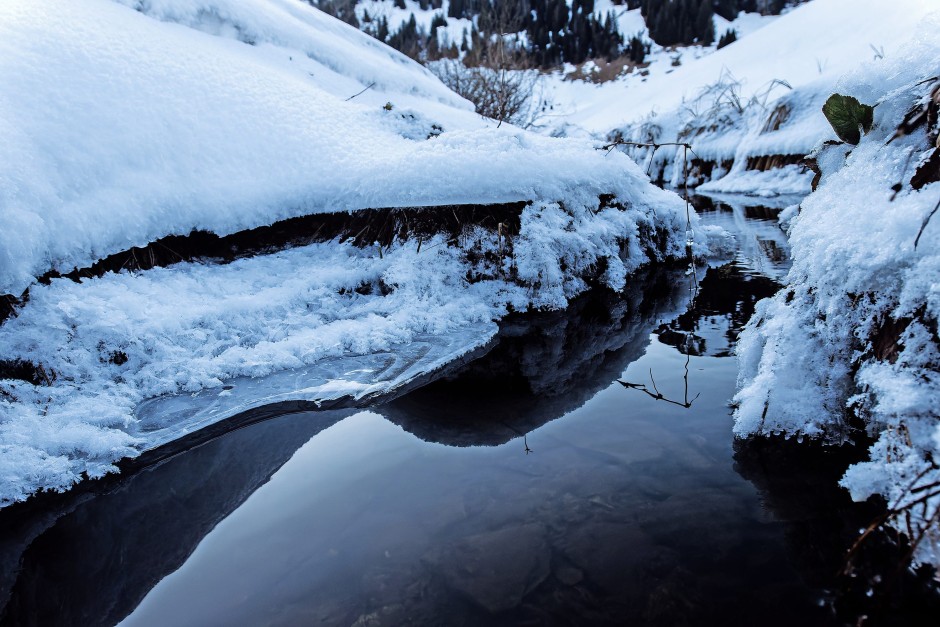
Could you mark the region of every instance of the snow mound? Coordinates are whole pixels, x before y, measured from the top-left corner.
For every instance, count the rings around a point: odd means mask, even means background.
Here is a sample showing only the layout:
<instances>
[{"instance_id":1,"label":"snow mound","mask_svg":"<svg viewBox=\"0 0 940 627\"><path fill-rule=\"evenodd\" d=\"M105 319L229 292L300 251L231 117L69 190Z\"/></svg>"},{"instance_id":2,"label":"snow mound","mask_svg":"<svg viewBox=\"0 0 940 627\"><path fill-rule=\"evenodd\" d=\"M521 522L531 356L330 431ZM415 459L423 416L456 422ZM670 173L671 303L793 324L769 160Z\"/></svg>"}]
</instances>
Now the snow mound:
<instances>
[{"instance_id":1,"label":"snow mound","mask_svg":"<svg viewBox=\"0 0 940 627\"><path fill-rule=\"evenodd\" d=\"M623 156L598 154L586 143L540 137L475 116L471 105L453 94L417 64L359 31L294 0L126 0L140 11L106 0L78 0L60 5L22 0L9 0L0 14L0 129L5 141L0 160L0 293L18 294L48 270L68 271L163 236L205 230L223 235L303 214L370 208L563 199L571 194L614 193L630 187L637 174ZM445 132L427 140L424 131L437 123Z\"/></svg>"},{"instance_id":2,"label":"snow mound","mask_svg":"<svg viewBox=\"0 0 940 627\"><path fill-rule=\"evenodd\" d=\"M927 137L924 126L903 136L893 136L910 110L925 107L926 97L936 80L940 52L939 19L930 19L923 24L910 47L878 63L866 64L837 83L835 91L857 97L863 103L875 104L875 128L856 147L824 146L815 157L823 172L819 188L803 202L797 216L789 218L793 263L782 292L760 304L739 340L740 369L734 432L739 436L776 433L816 436L838 441L851 437L850 412L861 417L877 440L871 451L871 461L850 467L842 482L856 499L882 494L893 508L902 508L924 497L912 515L911 528L927 530L914 558L940 565L940 525L935 524L940 496L925 487L940 479L940 373L940 342L936 333L940 315L940 220L930 222L914 246L924 220L940 201L940 183L934 182L913 190L912 175L931 154L936 158L935 136ZM904 533L910 528L898 518L894 521Z\"/></svg>"}]
</instances>

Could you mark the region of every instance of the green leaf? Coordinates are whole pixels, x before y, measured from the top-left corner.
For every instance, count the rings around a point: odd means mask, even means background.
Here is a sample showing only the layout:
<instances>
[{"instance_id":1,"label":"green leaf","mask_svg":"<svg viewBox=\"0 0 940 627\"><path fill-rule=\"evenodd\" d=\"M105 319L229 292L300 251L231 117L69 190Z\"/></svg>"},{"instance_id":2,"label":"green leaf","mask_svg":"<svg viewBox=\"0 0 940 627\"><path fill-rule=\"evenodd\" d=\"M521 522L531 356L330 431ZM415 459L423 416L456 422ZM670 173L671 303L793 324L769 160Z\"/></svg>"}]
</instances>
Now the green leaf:
<instances>
[{"instance_id":1,"label":"green leaf","mask_svg":"<svg viewBox=\"0 0 940 627\"><path fill-rule=\"evenodd\" d=\"M856 98L839 94L832 94L822 108L823 113L840 139L847 143L855 145L859 143L862 131L867 134L873 126L873 106L861 104Z\"/></svg>"}]
</instances>

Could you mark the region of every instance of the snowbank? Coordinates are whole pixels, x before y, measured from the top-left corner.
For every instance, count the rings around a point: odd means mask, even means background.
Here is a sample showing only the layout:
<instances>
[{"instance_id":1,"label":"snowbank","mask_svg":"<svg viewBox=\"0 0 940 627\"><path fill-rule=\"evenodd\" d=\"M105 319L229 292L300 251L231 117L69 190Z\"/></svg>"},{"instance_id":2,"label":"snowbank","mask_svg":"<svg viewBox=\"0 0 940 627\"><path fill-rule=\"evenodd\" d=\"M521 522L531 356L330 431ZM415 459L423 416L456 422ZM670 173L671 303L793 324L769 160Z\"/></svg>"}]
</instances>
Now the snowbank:
<instances>
[{"instance_id":1,"label":"snowbank","mask_svg":"<svg viewBox=\"0 0 940 627\"><path fill-rule=\"evenodd\" d=\"M648 112L668 113L729 72L742 84L742 94L745 99L758 94L773 80L783 80L795 88L826 77L832 80L873 57L872 45L880 49L888 59L896 55L926 13L937 10L934 0L900 0L888 3L881 0L815 0L799 6L714 53L690 61L683 55L682 64L667 75L641 83L607 83L598 91L595 98L581 101L576 117L585 128L600 133L641 121Z\"/></svg>"},{"instance_id":2,"label":"snowbank","mask_svg":"<svg viewBox=\"0 0 940 627\"><path fill-rule=\"evenodd\" d=\"M112 471L116 462L263 403L368 398L393 392L489 341L496 321L511 309L562 307L594 279L618 291L642 263L686 256L686 212L678 196L653 187L628 157L596 151L589 143L540 137L481 118L419 66L354 29L293 0L153 0L144 3L83 0L61 4L10 0L0 17L0 130L6 141L0 164L0 294L30 287L29 301L0 327L0 353L4 360L33 364L42 384L0 379L0 506ZM179 263L167 268L37 284L34 278L50 269L67 270L166 235L202 229L225 235L301 214L374 208L496 203L529 200L517 232L509 235L467 226L458 241L399 241L382 250L333 241L222 263ZM692 215L696 255L706 254L714 230L701 229Z\"/></svg>"},{"instance_id":3,"label":"snowbank","mask_svg":"<svg viewBox=\"0 0 940 627\"><path fill-rule=\"evenodd\" d=\"M781 168L765 171L747 170L742 161L736 160L735 165L729 173L716 180L706 182L698 187L697 191L712 193L743 194L768 197L783 195L793 195L806 194L811 191L812 174L807 172L807 168L797 165L788 165Z\"/></svg>"},{"instance_id":4,"label":"snowbank","mask_svg":"<svg viewBox=\"0 0 940 627\"><path fill-rule=\"evenodd\" d=\"M823 174L819 188L803 202L798 216L792 219L790 233L794 264L786 279L786 287L774 298L761 302L739 341L740 372L734 432L740 436L777 433L841 440L851 438L851 415L860 416L877 440L871 451L871 461L850 467L842 482L857 500L878 493L897 509L924 498L924 506L911 511L911 529L928 532L917 548L916 559L940 565L940 527L936 520L940 497L930 485L940 479L940 345L936 331L940 313L940 222L935 217L914 247L921 224L940 199L940 182L912 189L911 175L936 150L936 121L928 136L925 124L903 136L892 137L913 107L924 109L927 95L936 83L940 19L926 19L910 47L876 63L867 63L838 82L834 90L875 106L875 128L850 152L844 145L823 147L817 158ZM909 529L901 514L892 521L905 533Z\"/></svg>"},{"instance_id":5,"label":"snowbank","mask_svg":"<svg viewBox=\"0 0 940 627\"><path fill-rule=\"evenodd\" d=\"M574 191L616 192L611 183L630 176L627 160L615 154L605 158L583 143L539 137L482 119L422 67L359 31L294 0L156 0L142 4L146 14L107 0L82 0L61 4L10 0L0 16L0 130L6 141L0 160L0 293L19 293L47 270L69 271L111 254L167 236L199 229L226 234L307 213L367 208L562 199Z\"/></svg>"},{"instance_id":6,"label":"snowbank","mask_svg":"<svg viewBox=\"0 0 940 627\"><path fill-rule=\"evenodd\" d=\"M520 233L509 242L480 227L466 231L457 246L443 240L401 242L383 253L333 241L218 265L183 263L139 273L114 273L77 283L64 278L33 287L29 302L0 328L0 355L41 365L50 380L46 386L14 380L0 380L0 506L23 498L40 489L65 489L85 475L95 477L114 470L113 462L160 445L252 407L287 400L323 401L343 397L366 398L395 390L490 340L497 328L494 322L508 311L536 307L557 308L588 287L585 281L603 267L599 280L616 290L624 288L627 274L648 261L684 255L685 213L677 199L640 181L634 207L599 209L570 195L565 205L542 203L523 210ZM694 219L700 255L709 232ZM162 398L136 406L149 398L187 393L181 399Z\"/></svg>"},{"instance_id":7,"label":"snowbank","mask_svg":"<svg viewBox=\"0 0 940 627\"><path fill-rule=\"evenodd\" d=\"M639 143L690 142L696 161L690 166L690 184L703 184L703 191L729 193L749 192L763 195L809 193L813 173L797 162L820 141L836 138L819 110L843 73L865 62L876 63L896 57L911 31L939 7L924 0L907 0L894 4L865 0L818 0L802 5L717 52L683 64L668 75L650 76L650 80L620 93L628 83L605 85L586 101L601 103L596 110L585 104L575 116L586 127L600 132L616 128L612 136ZM625 149L638 163L651 164L653 178L676 186L684 176L681 150L637 147Z\"/></svg>"}]
</instances>

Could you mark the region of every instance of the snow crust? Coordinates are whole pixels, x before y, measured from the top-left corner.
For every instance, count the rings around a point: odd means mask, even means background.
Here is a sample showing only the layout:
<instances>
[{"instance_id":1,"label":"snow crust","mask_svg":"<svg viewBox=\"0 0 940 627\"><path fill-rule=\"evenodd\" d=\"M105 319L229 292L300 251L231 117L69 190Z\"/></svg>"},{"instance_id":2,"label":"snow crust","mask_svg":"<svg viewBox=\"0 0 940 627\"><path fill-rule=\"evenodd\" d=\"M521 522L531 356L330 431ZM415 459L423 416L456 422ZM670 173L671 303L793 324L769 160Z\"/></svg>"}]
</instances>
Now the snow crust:
<instances>
[{"instance_id":1,"label":"snow crust","mask_svg":"<svg viewBox=\"0 0 940 627\"><path fill-rule=\"evenodd\" d=\"M734 427L737 436L778 433L826 438L837 442L852 437L845 419L849 411L860 414L877 441L870 450L871 460L851 467L841 482L856 499L882 494L892 507L901 507L926 494L929 498L913 511L912 528L928 530L914 558L940 565L940 538L936 521L930 522L940 506L940 497L918 489L940 479L935 461L940 453L940 354L935 327L940 316L940 251L936 219L927 226L916 249L914 243L922 222L940 198L938 182L913 191L909 182L914 170L933 150L922 128L911 135L892 137L911 107L922 105L940 57L939 19L926 19L907 48L879 62L864 64L839 81L834 90L875 106L875 127L856 147L834 146L821 148L817 159L824 172L819 188L787 215L794 263L782 292L762 302L738 341L740 368ZM897 341L897 355L883 354L890 342ZM906 523L895 520L900 530L907 533ZM895 198L892 187L903 183Z\"/></svg>"},{"instance_id":2,"label":"snow crust","mask_svg":"<svg viewBox=\"0 0 940 627\"><path fill-rule=\"evenodd\" d=\"M9 0L0 16L0 129L6 141L0 164L0 293L19 293L47 270L66 271L169 234L187 234L195 228L226 234L302 214L366 208L561 199L574 192L616 193L616 181L634 176L628 160L619 155L604 156L584 142L543 138L481 118L422 67L366 35L295 0L156 0L131 4L143 12L106 0L80 0L61 4ZM428 140L435 123L445 132Z\"/></svg>"}]
</instances>

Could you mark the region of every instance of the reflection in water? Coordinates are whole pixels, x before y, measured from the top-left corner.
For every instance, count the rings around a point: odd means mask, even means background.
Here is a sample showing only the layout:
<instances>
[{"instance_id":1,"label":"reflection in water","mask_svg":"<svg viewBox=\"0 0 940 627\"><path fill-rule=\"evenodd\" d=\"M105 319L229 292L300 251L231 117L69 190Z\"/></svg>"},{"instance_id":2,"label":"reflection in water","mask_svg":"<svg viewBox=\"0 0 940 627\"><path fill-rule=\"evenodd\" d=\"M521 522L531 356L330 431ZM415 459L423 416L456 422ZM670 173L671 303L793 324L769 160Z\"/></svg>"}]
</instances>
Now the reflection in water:
<instances>
[{"instance_id":1,"label":"reflection in water","mask_svg":"<svg viewBox=\"0 0 940 627\"><path fill-rule=\"evenodd\" d=\"M726 264L710 268L701 283L695 302L695 306L674 319L659 326L656 331L660 341L672 345L682 352L693 355L730 356L740 332L753 313L757 302L776 293L779 286L773 281L750 270L736 260Z\"/></svg>"},{"instance_id":2,"label":"reflection in water","mask_svg":"<svg viewBox=\"0 0 940 627\"><path fill-rule=\"evenodd\" d=\"M735 234L738 247L736 259L740 265L780 283L790 267L789 246L785 234L778 225L777 217L781 210L800 201L800 197L753 198L731 195L714 194L710 195L696 195L693 199L693 204L698 212L710 223L719 225Z\"/></svg>"},{"instance_id":3,"label":"reflection in water","mask_svg":"<svg viewBox=\"0 0 940 627\"><path fill-rule=\"evenodd\" d=\"M352 413L351 409L289 415L234 432L130 476L108 492L94 497L86 495L67 500L58 512L21 513L19 509L0 512L0 528L4 528L0 552L5 578L0 594L0 603L6 602L0 616L4 625L114 625L130 612L160 579L175 570L188 558L200 540L260 486L305 442L322 430Z\"/></svg>"},{"instance_id":4,"label":"reflection in water","mask_svg":"<svg viewBox=\"0 0 940 627\"><path fill-rule=\"evenodd\" d=\"M501 326L498 345L489 354L464 368L459 374L405 396L381 408L382 415L424 440L453 446L498 445L523 435L579 407L618 377L630 363L639 358L649 345L651 332L664 321L672 319L689 305L687 279L681 271L659 269L641 272L623 294L615 296L606 292L593 292L576 299L567 310L512 317Z\"/></svg>"},{"instance_id":5,"label":"reflection in water","mask_svg":"<svg viewBox=\"0 0 940 627\"><path fill-rule=\"evenodd\" d=\"M683 370L683 400L679 401L667 397L661 393L654 379L652 370L650 370L650 381L653 389L651 390L643 383L633 383L621 380L617 381L626 388L630 389L637 390L656 400L679 406L687 409L691 408L694 402L701 394L699 391L693 398L689 399L689 384L688 380L689 374L690 354L685 352L686 358Z\"/></svg>"},{"instance_id":6,"label":"reflection in water","mask_svg":"<svg viewBox=\"0 0 940 627\"><path fill-rule=\"evenodd\" d=\"M785 525L785 537L790 558L809 585L823 592L822 601L841 624L856 625L862 615L867 617L863 625L910 625L933 624L940 613L940 596L927 568L915 573L901 565L906 564L905 549L881 534L864 547L862 554L853 561L854 569L850 575L841 574L845 567L847 550L858 537L859 530L865 528L883 509L871 503L853 503L845 490L836 486L848 465L866 458L864 447L829 447L813 442L779 438L735 441L735 469L758 488L763 505Z\"/></svg>"},{"instance_id":7,"label":"reflection in water","mask_svg":"<svg viewBox=\"0 0 940 627\"><path fill-rule=\"evenodd\" d=\"M728 399L733 395L736 365L730 350L755 301L776 288L757 265L771 262L741 254L731 263L709 270L690 309L687 276L661 271L641 275L621 298L596 293L577 300L568 311L513 318L503 325L497 347L459 373L371 411L297 414L246 427L124 479L110 490L65 501L70 505L0 520L11 523L0 550L5 579L0 591L0 623L15 625L190 625L609 624L664 625L733 625L854 624L861 612L911 626L936 609L936 597L907 577L901 594L866 597L867 587L836 579L839 556L873 508L851 503L834 481L849 461L842 452L764 441L732 445ZM617 383L647 381L653 371L652 396ZM878 612L893 605L905 608L894 616ZM713 211L706 219L725 220L724 211ZM685 403L661 403L657 395Z\"/></svg>"}]
</instances>

